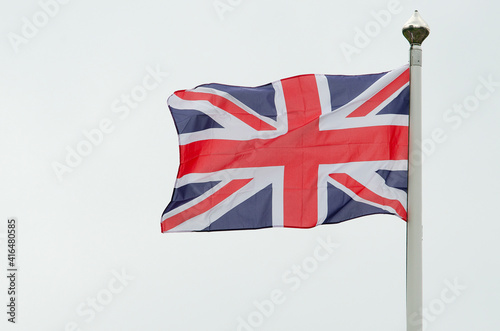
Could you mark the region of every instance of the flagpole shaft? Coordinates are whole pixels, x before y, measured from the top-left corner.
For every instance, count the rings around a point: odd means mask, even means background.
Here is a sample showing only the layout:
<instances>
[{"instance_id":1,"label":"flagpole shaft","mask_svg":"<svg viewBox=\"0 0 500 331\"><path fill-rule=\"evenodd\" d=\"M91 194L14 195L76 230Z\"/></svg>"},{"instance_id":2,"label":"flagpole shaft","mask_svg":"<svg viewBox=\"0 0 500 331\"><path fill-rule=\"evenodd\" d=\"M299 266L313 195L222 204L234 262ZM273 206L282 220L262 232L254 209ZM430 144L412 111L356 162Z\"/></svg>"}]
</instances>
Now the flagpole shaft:
<instances>
[{"instance_id":1,"label":"flagpole shaft","mask_svg":"<svg viewBox=\"0 0 500 331\"><path fill-rule=\"evenodd\" d=\"M412 45L410 49L410 113L409 136L409 166L408 189L408 211L407 234L407 262L406 279L407 331L422 331L422 316L421 314L423 301L422 270L422 240L423 236L422 215L422 158L421 152L422 130L422 111L421 66L422 50L420 45Z\"/></svg>"},{"instance_id":2,"label":"flagpole shaft","mask_svg":"<svg viewBox=\"0 0 500 331\"><path fill-rule=\"evenodd\" d=\"M430 28L416 10L412 16L405 24L402 30L403 34L410 44L410 105L409 128L409 154L408 199L407 241L406 299L407 321L407 331L422 331L423 325L423 318L422 314L423 302L422 251L423 230L422 221L422 151L421 147L422 137L422 81L421 77L422 69L422 50L421 45L430 33Z\"/></svg>"}]
</instances>

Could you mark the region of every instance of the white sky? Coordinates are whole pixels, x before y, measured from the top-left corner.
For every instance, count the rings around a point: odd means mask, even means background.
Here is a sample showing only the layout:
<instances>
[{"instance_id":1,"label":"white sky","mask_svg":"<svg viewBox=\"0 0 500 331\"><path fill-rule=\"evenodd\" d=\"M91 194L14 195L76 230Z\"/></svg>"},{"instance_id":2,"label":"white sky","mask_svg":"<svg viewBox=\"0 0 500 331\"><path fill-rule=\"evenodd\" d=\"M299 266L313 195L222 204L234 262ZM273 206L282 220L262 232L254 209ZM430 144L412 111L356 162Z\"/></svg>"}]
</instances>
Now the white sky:
<instances>
[{"instance_id":1,"label":"white sky","mask_svg":"<svg viewBox=\"0 0 500 331\"><path fill-rule=\"evenodd\" d=\"M387 71L407 63L409 46L400 29L416 8L431 27L431 34L423 45L423 131L427 150L424 165L424 305L428 311L428 330L499 330L500 277L498 204L500 196L498 168L499 160L500 46L497 33L498 3L491 1L376 1L220 0L232 9L218 15L213 0L171 1L75 1L56 5L50 0L40 1L52 15L43 14L39 1L1 1L0 12L0 239L0 267L2 276L7 269L6 220L15 216L19 224L18 324L7 323L6 305L0 311L2 330L269 330L353 330L399 331L405 329L405 223L394 217L375 216L309 230L277 229L215 233L160 234L160 216L171 195L178 162L177 137L165 100L173 91L211 82L252 86L303 73L357 74ZM55 162L65 164L69 149L85 145L85 134L99 126L107 132L74 169L58 178L52 167ZM131 93L153 70L160 70L159 83L133 108L125 108L120 96ZM339 244L323 261L314 260L318 239ZM371 29L366 45L354 42L358 30ZM7 278L0 277L0 303L7 303ZM295 265L308 269L302 279L292 275ZM340 46L350 44L359 51L346 56ZM375 14L392 11L376 20Z\"/></svg>"}]
</instances>

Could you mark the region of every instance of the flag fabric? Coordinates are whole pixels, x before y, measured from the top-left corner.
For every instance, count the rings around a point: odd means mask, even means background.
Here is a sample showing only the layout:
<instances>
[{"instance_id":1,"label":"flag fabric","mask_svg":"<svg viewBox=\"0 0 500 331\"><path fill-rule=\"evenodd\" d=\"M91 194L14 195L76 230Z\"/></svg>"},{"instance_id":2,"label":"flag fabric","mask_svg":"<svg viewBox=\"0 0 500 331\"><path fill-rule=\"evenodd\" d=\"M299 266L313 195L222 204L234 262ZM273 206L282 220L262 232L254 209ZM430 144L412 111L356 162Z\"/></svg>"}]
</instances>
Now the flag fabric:
<instances>
[{"instance_id":1,"label":"flag fabric","mask_svg":"<svg viewBox=\"0 0 500 331\"><path fill-rule=\"evenodd\" d=\"M309 228L322 224L336 223L371 214L393 214L406 221L407 211L408 138L409 106L409 65L394 70L375 74L351 76L345 75L300 75L257 87L243 87L218 84L205 84L189 90L176 91L167 101L178 132L180 149L180 165L171 201L162 215L161 232L208 231L280 227Z\"/></svg>"}]
</instances>

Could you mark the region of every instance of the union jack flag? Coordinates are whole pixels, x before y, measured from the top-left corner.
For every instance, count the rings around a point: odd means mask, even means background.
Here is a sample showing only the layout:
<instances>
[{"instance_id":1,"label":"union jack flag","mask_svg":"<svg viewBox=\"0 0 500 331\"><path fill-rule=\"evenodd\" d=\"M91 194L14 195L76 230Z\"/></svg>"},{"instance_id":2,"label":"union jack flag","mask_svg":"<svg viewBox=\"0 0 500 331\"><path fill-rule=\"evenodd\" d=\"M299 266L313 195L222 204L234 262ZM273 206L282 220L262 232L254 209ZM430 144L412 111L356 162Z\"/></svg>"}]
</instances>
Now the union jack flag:
<instances>
[{"instance_id":1,"label":"union jack flag","mask_svg":"<svg viewBox=\"0 0 500 331\"><path fill-rule=\"evenodd\" d=\"M409 65L388 72L355 76L310 74L288 78L258 87L244 87L215 84L202 85L190 90L177 91L167 100L179 135L180 165L172 199L163 213L161 225L162 232L206 231L279 227L309 228L320 224L337 223L369 214L392 214L406 220L407 207L408 132L409 112Z\"/></svg>"}]
</instances>

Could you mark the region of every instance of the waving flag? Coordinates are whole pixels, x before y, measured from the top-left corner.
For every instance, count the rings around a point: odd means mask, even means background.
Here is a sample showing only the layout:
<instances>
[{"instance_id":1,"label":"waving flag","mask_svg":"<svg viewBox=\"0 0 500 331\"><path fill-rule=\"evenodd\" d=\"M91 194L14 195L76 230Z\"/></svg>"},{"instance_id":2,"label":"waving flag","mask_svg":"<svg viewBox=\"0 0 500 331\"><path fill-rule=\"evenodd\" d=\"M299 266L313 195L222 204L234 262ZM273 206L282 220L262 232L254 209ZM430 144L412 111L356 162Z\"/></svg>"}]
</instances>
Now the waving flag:
<instances>
[{"instance_id":1,"label":"waving flag","mask_svg":"<svg viewBox=\"0 0 500 331\"><path fill-rule=\"evenodd\" d=\"M369 214L393 214L406 221L407 191L409 95L409 66L405 66L388 72L355 76L325 75L300 75L257 87L244 87L215 84L202 85L190 90L177 91L169 98L168 103L179 135L180 153L180 165L172 199L163 213L161 225L162 232L231 230L276 227L310 228L320 224L337 223Z\"/></svg>"}]
</instances>

